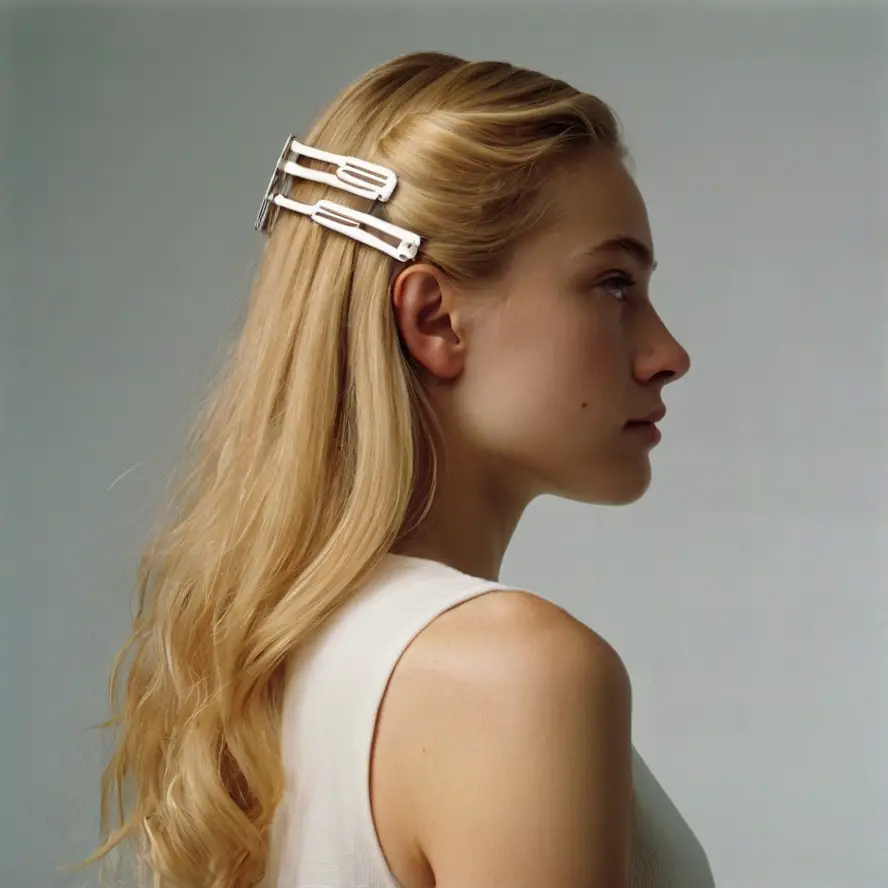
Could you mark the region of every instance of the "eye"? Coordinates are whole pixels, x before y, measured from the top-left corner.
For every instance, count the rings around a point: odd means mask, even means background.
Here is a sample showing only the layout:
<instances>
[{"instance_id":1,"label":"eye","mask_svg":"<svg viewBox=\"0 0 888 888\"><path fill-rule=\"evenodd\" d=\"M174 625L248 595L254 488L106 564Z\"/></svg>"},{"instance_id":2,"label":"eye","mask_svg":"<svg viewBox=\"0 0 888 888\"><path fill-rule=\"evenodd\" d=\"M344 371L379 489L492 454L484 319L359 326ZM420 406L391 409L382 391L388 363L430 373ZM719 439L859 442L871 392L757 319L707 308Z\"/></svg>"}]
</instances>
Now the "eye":
<instances>
[{"instance_id":1,"label":"eye","mask_svg":"<svg viewBox=\"0 0 888 888\"><path fill-rule=\"evenodd\" d=\"M636 280L630 276L622 272L609 276L600 282L599 286L603 288L619 302L625 302L627 298L627 291L636 284Z\"/></svg>"}]
</instances>

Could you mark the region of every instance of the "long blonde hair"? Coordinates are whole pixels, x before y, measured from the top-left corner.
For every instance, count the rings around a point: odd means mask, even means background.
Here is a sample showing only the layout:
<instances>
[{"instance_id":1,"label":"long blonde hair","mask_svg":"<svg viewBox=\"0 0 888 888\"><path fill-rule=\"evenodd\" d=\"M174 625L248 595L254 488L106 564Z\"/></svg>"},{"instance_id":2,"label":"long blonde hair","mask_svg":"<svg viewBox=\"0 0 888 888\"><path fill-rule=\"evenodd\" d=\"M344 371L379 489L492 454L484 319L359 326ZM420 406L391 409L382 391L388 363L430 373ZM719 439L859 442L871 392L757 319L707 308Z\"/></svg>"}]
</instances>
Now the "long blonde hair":
<instances>
[{"instance_id":1,"label":"long blonde hair","mask_svg":"<svg viewBox=\"0 0 888 888\"><path fill-rule=\"evenodd\" d=\"M103 844L89 860L97 862L118 846L131 847L142 864L139 884L167 888L248 888L260 881L266 864L270 825L283 788L279 728L284 663L360 585L361 581L406 530L421 519L433 496L435 455L434 418L399 338L388 297L398 263L377 251L324 229L302 216L280 213L255 282L245 326L224 377L197 430L192 467L174 504L174 520L147 549L139 575L139 607L130 638L115 662L111 678L112 725L117 742L102 787ZM310 145L388 166L400 177L385 218L424 237L419 260L431 261L457 281L474 284L498 273L516 242L539 223L546 211L546 185L565 159L596 146L623 153L617 120L604 102L547 76L499 62L471 62L439 53L414 53L381 65L345 89L316 122L305 140ZM309 203L323 196L367 211L366 200L299 180L292 196Z\"/></svg>"}]
</instances>

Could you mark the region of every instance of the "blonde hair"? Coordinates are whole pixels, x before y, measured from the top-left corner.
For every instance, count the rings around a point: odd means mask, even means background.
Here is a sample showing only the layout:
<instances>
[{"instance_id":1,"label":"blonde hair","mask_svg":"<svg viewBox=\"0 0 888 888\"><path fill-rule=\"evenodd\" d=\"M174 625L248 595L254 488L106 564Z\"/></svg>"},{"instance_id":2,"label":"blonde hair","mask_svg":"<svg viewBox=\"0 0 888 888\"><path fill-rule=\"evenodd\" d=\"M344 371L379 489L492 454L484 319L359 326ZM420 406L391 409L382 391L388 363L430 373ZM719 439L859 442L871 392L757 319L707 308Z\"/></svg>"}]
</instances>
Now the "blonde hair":
<instances>
[{"instance_id":1,"label":"blonde hair","mask_svg":"<svg viewBox=\"0 0 888 888\"><path fill-rule=\"evenodd\" d=\"M224 378L198 427L193 466L175 502L175 520L151 544L141 564L139 606L130 638L117 658L111 676L112 719L117 745L102 782L103 843L89 861L99 861L119 846L132 847L141 862L139 884L167 888L247 888L259 882L266 865L269 831L284 781L278 741L284 664L351 595L400 536L423 517L433 496L435 472L434 418L399 338L390 303L390 285L400 263L295 214L280 213L252 291L249 313ZM424 236L420 256L459 282L480 283L501 271L516 243L543 220L551 177L569 156L598 147L623 153L617 120L604 102L547 76L499 62L470 62L445 54L415 53L382 64L345 89L320 117L305 140L310 145L388 166L400 181L384 212L387 220ZM292 196L310 204L322 196L367 211L366 200L299 180ZM123 700L114 692L123 677Z\"/></svg>"}]
</instances>

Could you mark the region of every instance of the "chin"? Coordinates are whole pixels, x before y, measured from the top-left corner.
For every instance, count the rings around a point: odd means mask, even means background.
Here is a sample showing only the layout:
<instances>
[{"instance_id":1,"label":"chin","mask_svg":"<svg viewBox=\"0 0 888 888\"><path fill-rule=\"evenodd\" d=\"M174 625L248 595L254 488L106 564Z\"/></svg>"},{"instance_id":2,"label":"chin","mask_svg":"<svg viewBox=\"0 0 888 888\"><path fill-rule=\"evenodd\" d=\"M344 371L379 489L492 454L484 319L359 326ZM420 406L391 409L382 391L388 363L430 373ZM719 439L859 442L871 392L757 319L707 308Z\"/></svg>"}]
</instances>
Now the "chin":
<instances>
[{"instance_id":1,"label":"chin","mask_svg":"<svg viewBox=\"0 0 888 888\"><path fill-rule=\"evenodd\" d=\"M646 483L637 485L633 487L628 487L623 490L617 492L609 498L597 501L602 505L621 506L630 505L640 500L650 487L650 475Z\"/></svg>"},{"instance_id":2,"label":"chin","mask_svg":"<svg viewBox=\"0 0 888 888\"><path fill-rule=\"evenodd\" d=\"M571 490L559 492L562 497L578 502L597 505L616 506L630 505L641 499L648 490L652 479L650 462L646 460L631 466L623 465L615 467L603 474L597 474L594 479L585 479L584 483L573 485Z\"/></svg>"}]
</instances>

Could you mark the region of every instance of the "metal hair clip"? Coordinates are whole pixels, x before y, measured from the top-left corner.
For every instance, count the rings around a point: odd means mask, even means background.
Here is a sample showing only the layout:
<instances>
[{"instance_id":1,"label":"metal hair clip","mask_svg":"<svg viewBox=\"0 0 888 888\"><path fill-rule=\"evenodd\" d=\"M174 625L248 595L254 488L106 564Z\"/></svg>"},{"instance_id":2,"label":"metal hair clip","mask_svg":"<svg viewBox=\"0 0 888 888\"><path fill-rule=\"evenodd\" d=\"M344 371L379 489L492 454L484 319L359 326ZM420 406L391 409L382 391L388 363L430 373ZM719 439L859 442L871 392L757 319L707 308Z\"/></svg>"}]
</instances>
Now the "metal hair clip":
<instances>
[{"instance_id":1,"label":"metal hair clip","mask_svg":"<svg viewBox=\"0 0 888 888\"><path fill-rule=\"evenodd\" d=\"M313 205L298 202L287 197L295 177L326 184L371 200L387 201L398 183L394 172L384 167L355 158L334 154L299 143L291 134L279 158L269 184L254 226L256 230L266 234L270 234L280 208L309 216L315 222L377 249L401 261L407 261L416 257L421 239L416 234L377 218L327 200L322 200ZM338 166L335 173L310 169L295 162L301 155ZM392 243L379 237L374 231L387 235L397 242Z\"/></svg>"}]
</instances>

